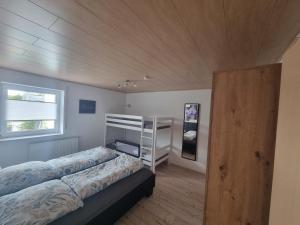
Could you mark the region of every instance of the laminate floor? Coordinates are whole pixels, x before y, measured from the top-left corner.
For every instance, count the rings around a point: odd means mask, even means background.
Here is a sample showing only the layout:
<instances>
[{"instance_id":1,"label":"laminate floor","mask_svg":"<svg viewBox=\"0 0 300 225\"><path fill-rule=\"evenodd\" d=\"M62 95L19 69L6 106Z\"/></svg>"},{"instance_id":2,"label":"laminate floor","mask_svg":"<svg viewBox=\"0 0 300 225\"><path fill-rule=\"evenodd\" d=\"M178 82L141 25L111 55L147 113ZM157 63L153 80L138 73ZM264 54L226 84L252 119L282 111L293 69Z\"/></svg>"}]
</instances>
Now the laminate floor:
<instances>
[{"instance_id":1,"label":"laminate floor","mask_svg":"<svg viewBox=\"0 0 300 225\"><path fill-rule=\"evenodd\" d=\"M115 224L118 225L202 225L203 214L205 194L205 176L195 172L170 164L168 165L163 165L157 170L156 177L156 186L153 195L149 198L143 199L139 202Z\"/></svg>"}]
</instances>

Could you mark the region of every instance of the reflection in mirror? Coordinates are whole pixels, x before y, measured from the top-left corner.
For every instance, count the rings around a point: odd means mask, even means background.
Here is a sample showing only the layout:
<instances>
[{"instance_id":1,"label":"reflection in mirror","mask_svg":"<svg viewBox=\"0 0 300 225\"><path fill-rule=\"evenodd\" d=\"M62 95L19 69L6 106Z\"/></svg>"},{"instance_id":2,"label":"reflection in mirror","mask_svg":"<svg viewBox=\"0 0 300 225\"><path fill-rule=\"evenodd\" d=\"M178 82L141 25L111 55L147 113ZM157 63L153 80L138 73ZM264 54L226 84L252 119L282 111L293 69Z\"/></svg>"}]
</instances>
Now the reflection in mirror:
<instances>
[{"instance_id":1,"label":"reflection in mirror","mask_svg":"<svg viewBox=\"0 0 300 225\"><path fill-rule=\"evenodd\" d=\"M200 104L196 103L186 103L184 107L184 116L183 131L182 152L182 157L188 159L196 161L197 157L197 143L199 115L200 108Z\"/></svg>"}]
</instances>

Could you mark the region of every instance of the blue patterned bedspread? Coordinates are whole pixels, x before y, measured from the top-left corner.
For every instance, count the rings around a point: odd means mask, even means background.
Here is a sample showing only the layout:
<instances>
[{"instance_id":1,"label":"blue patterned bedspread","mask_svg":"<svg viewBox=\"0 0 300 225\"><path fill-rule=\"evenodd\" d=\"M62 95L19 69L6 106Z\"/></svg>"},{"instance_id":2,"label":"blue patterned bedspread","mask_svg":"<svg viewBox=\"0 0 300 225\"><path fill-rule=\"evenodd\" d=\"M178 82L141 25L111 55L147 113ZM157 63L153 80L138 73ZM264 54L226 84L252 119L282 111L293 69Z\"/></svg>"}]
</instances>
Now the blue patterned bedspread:
<instances>
[{"instance_id":1,"label":"blue patterned bedspread","mask_svg":"<svg viewBox=\"0 0 300 225\"><path fill-rule=\"evenodd\" d=\"M142 160L125 154L117 156L115 151L103 148L97 148L46 162L31 162L0 170L0 192L3 196L0 195L0 225L42 225L47 224L83 206L83 200L99 192L114 183L140 170L143 166ZM59 180L56 178L65 174L74 173L63 177ZM79 170L81 172L73 173Z\"/></svg>"},{"instance_id":2,"label":"blue patterned bedspread","mask_svg":"<svg viewBox=\"0 0 300 225\"><path fill-rule=\"evenodd\" d=\"M83 202L81 200L71 189L71 188L60 180L54 180L46 182L22 190L18 192L0 197L0 225L27 225L31 224L38 225L43 225L51 222L61 217L66 214L75 210L83 206Z\"/></svg>"},{"instance_id":3,"label":"blue patterned bedspread","mask_svg":"<svg viewBox=\"0 0 300 225\"><path fill-rule=\"evenodd\" d=\"M45 181L52 180L57 178L57 170L49 164L45 162L35 161L25 163L5 168L0 170L0 196L2 196L13 193L28 187L45 182Z\"/></svg>"},{"instance_id":4,"label":"blue patterned bedspread","mask_svg":"<svg viewBox=\"0 0 300 225\"><path fill-rule=\"evenodd\" d=\"M136 172L142 168L143 164L142 160L125 154L121 154L120 156L114 159L99 165L90 168L77 173L62 177L62 181L64 182L72 188L79 197L83 200L95 194L109 186L114 183Z\"/></svg>"},{"instance_id":5,"label":"blue patterned bedspread","mask_svg":"<svg viewBox=\"0 0 300 225\"><path fill-rule=\"evenodd\" d=\"M47 161L47 162L57 170L58 176L59 178L64 176L78 172L107 161L112 159L116 157L117 155L115 151L100 146L95 148L68 155Z\"/></svg>"}]
</instances>

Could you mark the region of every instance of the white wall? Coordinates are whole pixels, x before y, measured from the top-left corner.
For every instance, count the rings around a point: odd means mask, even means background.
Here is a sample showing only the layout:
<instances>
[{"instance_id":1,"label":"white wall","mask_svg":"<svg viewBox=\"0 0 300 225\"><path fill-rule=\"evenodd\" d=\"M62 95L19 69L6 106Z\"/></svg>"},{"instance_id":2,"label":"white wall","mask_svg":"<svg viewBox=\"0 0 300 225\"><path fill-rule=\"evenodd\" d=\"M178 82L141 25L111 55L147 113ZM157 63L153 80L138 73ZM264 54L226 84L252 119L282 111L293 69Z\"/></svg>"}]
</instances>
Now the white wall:
<instances>
[{"instance_id":1,"label":"white wall","mask_svg":"<svg viewBox=\"0 0 300 225\"><path fill-rule=\"evenodd\" d=\"M300 204L300 38L285 54L284 53L280 97L276 146L272 193L270 219L270 225L300 225L300 216L299 212Z\"/></svg>"},{"instance_id":2,"label":"white wall","mask_svg":"<svg viewBox=\"0 0 300 225\"><path fill-rule=\"evenodd\" d=\"M208 144L210 114L211 90L195 90L191 91L180 91L158 92L137 93L127 94L126 97L126 104L132 107L126 107L126 113L130 114L149 115L172 116L175 120L174 145L174 150L171 156L170 162L191 169L204 173L206 169L207 150ZM186 103L201 103L200 121L197 154L197 161L192 161L181 158L181 151L183 127L184 105Z\"/></svg>"},{"instance_id":3,"label":"white wall","mask_svg":"<svg viewBox=\"0 0 300 225\"><path fill-rule=\"evenodd\" d=\"M79 136L79 150L83 150L103 144L104 133L104 113L108 112L117 113L121 113L124 111L125 101L125 94L89 86L47 78L26 73L10 70L0 68L0 82L10 82L35 86L66 90L66 104L65 102L66 126L65 133L62 137ZM24 162L28 160L28 148L30 143L43 141L59 138L57 137L45 137L32 139L9 141L0 141L0 166L4 167L15 164ZM96 114L79 114L79 99L96 100Z\"/></svg>"},{"instance_id":4,"label":"white wall","mask_svg":"<svg viewBox=\"0 0 300 225\"><path fill-rule=\"evenodd\" d=\"M143 115L160 115L171 116L175 118L174 146L175 148L170 160L173 163L201 172L205 172L206 166L210 109L210 100L211 90L180 91L127 94L116 92L80 84L72 83L21 72L10 70L0 68L0 81L58 89L66 90L65 115L66 121L65 134L62 136L36 138L10 141L0 141L0 166L4 167L28 161L28 150L30 143L46 141L64 137L68 137L79 136L79 150L87 149L99 145L103 145L104 131L104 115L106 112L119 113L123 112ZM184 103L201 103L201 108L197 155L197 161L195 162L181 158L183 111ZM79 99L96 100L97 104L96 114L78 114L79 103ZM130 103L132 107L124 107Z\"/></svg>"}]
</instances>

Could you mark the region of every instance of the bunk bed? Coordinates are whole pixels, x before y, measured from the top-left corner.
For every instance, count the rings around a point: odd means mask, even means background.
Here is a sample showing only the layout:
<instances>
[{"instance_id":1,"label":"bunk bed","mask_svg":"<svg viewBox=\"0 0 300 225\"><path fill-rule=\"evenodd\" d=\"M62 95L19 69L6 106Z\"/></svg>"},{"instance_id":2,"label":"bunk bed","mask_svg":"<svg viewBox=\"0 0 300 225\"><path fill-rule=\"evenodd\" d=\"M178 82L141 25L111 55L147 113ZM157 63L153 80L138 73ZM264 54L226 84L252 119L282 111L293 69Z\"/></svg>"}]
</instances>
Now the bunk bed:
<instances>
[{"instance_id":1,"label":"bunk bed","mask_svg":"<svg viewBox=\"0 0 300 225\"><path fill-rule=\"evenodd\" d=\"M149 167L155 174L155 168L160 164L168 160L170 153L172 149L173 135L173 126L174 122L173 118L168 117L156 116L144 116L121 114L113 114L109 113L105 115L105 135L104 139L106 147L110 148L133 155L142 159L145 165ZM135 141L129 141L125 131L135 131L137 134ZM163 131L168 133L168 138L163 138L164 145L158 145L158 141L164 135L159 135ZM124 131L120 136L114 132L110 133L108 128L116 128L120 129ZM139 155L136 154L138 151Z\"/></svg>"}]
</instances>

